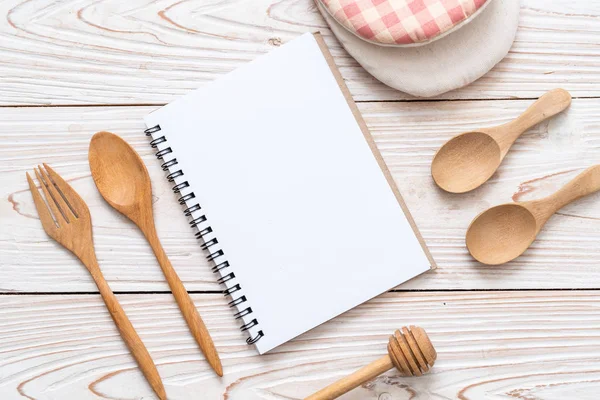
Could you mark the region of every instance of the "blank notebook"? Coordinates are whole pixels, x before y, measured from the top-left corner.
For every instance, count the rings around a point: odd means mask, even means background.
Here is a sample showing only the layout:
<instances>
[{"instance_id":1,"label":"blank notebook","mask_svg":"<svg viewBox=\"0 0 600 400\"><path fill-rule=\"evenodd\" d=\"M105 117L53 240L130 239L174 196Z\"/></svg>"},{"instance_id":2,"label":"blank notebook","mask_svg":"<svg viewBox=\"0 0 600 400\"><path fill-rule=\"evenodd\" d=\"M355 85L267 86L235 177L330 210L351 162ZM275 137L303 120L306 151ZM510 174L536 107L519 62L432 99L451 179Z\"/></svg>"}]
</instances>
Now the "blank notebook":
<instances>
[{"instance_id":1,"label":"blank notebook","mask_svg":"<svg viewBox=\"0 0 600 400\"><path fill-rule=\"evenodd\" d=\"M223 284L250 343L262 354L287 341L431 268L433 263L389 173L319 34L305 34L292 41L152 113L145 118L147 133L188 217Z\"/></svg>"}]
</instances>

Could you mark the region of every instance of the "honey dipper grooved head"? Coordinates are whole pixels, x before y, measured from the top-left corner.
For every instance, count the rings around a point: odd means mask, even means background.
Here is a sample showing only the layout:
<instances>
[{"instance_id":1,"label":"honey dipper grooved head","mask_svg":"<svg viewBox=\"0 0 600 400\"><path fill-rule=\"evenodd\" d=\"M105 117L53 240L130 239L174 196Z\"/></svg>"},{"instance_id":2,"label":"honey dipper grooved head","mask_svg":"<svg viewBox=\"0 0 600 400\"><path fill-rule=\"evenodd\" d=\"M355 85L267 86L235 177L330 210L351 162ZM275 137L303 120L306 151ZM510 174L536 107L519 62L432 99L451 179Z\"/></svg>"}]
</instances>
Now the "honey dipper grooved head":
<instances>
[{"instance_id":1,"label":"honey dipper grooved head","mask_svg":"<svg viewBox=\"0 0 600 400\"><path fill-rule=\"evenodd\" d=\"M410 326L410 329L404 326L401 330L398 330L390 337L388 347L388 352L394 366L405 376L420 376L428 371L434 364L437 357L437 354L425 330L419 327L414 326Z\"/></svg>"}]
</instances>

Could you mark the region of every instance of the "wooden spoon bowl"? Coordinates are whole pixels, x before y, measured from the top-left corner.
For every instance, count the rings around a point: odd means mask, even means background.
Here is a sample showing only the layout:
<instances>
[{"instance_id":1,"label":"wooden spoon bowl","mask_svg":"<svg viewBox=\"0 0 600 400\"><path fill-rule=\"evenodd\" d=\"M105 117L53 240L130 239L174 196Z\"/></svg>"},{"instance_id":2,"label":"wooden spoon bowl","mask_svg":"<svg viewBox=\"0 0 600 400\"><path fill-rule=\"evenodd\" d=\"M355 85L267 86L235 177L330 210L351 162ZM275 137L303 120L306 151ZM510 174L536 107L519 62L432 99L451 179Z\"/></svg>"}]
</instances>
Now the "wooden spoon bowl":
<instances>
[{"instance_id":1,"label":"wooden spoon bowl","mask_svg":"<svg viewBox=\"0 0 600 400\"><path fill-rule=\"evenodd\" d=\"M502 160L502 152L497 142L488 134L482 131L465 132L453 138L445 144L435 157L432 164L432 176L435 182L446 191L453 193L461 193L475 189L487 181L496 171Z\"/></svg>"},{"instance_id":2,"label":"wooden spoon bowl","mask_svg":"<svg viewBox=\"0 0 600 400\"><path fill-rule=\"evenodd\" d=\"M519 256L529 247L536 237L536 221L534 215L525 207L517 203L496 206L485 211L474 219L467 232L466 240L468 248L473 257L483 263L490 265L502 264Z\"/></svg>"},{"instance_id":3,"label":"wooden spoon bowl","mask_svg":"<svg viewBox=\"0 0 600 400\"><path fill-rule=\"evenodd\" d=\"M96 133L92 138L89 150L90 166L93 178L99 191L107 202L113 207L137 223L145 222L144 218L152 217L152 193L147 170L143 162L137 153L131 150L128 144L117 136L107 132Z\"/></svg>"}]
</instances>

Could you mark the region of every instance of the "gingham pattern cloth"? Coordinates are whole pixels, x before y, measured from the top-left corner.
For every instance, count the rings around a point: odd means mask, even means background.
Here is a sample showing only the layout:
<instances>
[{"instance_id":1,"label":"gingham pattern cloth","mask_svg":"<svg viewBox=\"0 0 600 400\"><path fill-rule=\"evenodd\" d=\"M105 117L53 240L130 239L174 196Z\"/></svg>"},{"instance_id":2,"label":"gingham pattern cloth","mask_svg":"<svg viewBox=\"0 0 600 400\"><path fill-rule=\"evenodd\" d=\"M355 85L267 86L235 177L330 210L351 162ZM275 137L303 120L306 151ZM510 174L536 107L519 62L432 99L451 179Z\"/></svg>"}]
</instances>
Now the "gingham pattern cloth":
<instances>
[{"instance_id":1,"label":"gingham pattern cloth","mask_svg":"<svg viewBox=\"0 0 600 400\"><path fill-rule=\"evenodd\" d=\"M336 20L346 28L360 37L374 43L386 45L407 45L417 43L427 42L447 32L473 15L489 0L318 0Z\"/></svg>"}]
</instances>

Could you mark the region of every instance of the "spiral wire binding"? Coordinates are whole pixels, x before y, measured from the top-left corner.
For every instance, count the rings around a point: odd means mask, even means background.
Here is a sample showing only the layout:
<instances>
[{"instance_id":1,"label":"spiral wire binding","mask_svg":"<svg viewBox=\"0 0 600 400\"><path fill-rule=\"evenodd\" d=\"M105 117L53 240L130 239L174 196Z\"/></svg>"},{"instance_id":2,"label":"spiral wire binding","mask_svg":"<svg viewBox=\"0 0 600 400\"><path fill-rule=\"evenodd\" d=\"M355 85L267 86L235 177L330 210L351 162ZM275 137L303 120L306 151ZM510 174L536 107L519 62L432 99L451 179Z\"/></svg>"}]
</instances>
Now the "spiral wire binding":
<instances>
[{"instance_id":1,"label":"spiral wire binding","mask_svg":"<svg viewBox=\"0 0 600 400\"><path fill-rule=\"evenodd\" d=\"M194 218L192 214L197 211L201 210L201 206L197 203L190 206L183 211L186 217L191 217L192 219L189 223L192 228L196 228L199 230L195 234L196 239L204 241L201 248L209 253L206 257L208 261L212 261L215 265L212 269L213 272L221 275L217 282L221 284L224 284L235 279L235 275L233 272L223 275L221 271L230 267L229 261L220 261L225 255L224 251L220 249L212 251L211 247L219 243L217 237L205 241L205 236L213 232L212 226L200 228L199 225L207 221L207 217L204 215ZM242 290L242 287L237 283L223 291L225 296L229 296L233 299L227 304L231 307L236 307L239 311L233 316L237 319L241 319L252 314L253 310L249 306L241 310L239 306L248 301L244 294L237 298L233 298L234 293ZM173 171L171 169L179 164L176 158L173 159L166 161L161 165L162 170L169 173L167 177L168 182L174 183L177 178L184 177L184 173L180 168ZM254 318L240 327L241 331L245 332L259 325L258 319ZM152 148L157 149L159 145L167 142L167 138L163 135L152 139L150 143ZM168 146L158 151L154 154L159 160L163 160L166 155L173 153L173 150ZM259 341L264 335L263 331L259 330L255 336L248 337L246 341L250 346ZM190 200L195 199L194 191L184 195L178 199L180 205L185 205ZM177 193L190 186L187 180L173 186L172 190ZM153 134L162 131L159 124L145 130L146 136L152 137Z\"/></svg>"}]
</instances>

